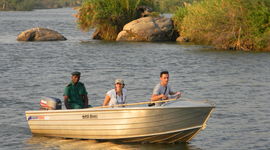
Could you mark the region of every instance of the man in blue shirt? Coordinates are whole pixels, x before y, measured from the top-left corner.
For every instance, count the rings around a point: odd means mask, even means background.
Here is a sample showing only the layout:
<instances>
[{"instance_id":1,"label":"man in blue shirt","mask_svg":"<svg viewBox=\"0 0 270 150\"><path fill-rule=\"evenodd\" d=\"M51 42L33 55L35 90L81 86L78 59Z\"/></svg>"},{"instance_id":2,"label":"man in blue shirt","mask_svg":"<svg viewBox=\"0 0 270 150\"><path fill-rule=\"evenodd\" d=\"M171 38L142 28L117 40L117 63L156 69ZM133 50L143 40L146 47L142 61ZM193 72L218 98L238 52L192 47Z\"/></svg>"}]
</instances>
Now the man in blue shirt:
<instances>
[{"instance_id":1,"label":"man in blue shirt","mask_svg":"<svg viewBox=\"0 0 270 150\"><path fill-rule=\"evenodd\" d=\"M162 71L160 74L160 83L156 85L153 91L152 98L151 96L151 101L152 101L168 100L170 96L174 96L176 98L180 98L181 94L180 92L174 92L168 84L169 80L169 72L167 71ZM164 103L155 103L155 106L159 106Z\"/></svg>"}]
</instances>

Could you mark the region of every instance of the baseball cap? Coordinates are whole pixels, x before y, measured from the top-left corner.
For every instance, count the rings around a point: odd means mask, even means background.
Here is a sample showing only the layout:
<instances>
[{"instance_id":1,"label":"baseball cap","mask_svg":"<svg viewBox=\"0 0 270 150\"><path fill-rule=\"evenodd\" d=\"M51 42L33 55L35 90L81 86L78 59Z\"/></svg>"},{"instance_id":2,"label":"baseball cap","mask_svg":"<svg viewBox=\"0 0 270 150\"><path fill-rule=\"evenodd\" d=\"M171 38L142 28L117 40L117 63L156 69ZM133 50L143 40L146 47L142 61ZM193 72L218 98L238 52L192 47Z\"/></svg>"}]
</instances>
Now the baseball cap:
<instances>
[{"instance_id":1,"label":"baseball cap","mask_svg":"<svg viewBox=\"0 0 270 150\"><path fill-rule=\"evenodd\" d=\"M124 80L120 79L116 79L115 82L115 84L120 83L120 84L124 84Z\"/></svg>"}]
</instances>

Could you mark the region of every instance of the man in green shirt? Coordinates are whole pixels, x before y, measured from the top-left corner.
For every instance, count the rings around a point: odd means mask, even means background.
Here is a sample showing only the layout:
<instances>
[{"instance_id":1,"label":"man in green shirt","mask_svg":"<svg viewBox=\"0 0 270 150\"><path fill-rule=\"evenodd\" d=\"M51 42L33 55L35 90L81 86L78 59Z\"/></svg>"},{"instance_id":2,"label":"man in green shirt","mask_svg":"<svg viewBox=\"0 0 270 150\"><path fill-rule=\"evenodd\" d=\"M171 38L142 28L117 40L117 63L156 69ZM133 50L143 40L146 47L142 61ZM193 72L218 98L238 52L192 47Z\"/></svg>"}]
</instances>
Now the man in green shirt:
<instances>
[{"instance_id":1,"label":"man in green shirt","mask_svg":"<svg viewBox=\"0 0 270 150\"><path fill-rule=\"evenodd\" d=\"M71 82L65 87L64 92L64 102L67 109L77 109L88 108L88 98L86 89L83 83L79 82L80 78L80 72L73 72L71 78Z\"/></svg>"}]
</instances>

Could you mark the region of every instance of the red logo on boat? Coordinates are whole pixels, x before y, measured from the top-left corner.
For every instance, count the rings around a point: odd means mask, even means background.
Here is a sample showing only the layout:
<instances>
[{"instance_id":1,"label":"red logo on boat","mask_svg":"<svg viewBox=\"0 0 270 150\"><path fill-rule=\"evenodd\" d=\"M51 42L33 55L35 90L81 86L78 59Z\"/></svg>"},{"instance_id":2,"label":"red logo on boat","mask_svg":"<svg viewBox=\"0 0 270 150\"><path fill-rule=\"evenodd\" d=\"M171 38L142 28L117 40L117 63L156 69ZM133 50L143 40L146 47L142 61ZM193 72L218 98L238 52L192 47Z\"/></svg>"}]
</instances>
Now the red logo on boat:
<instances>
[{"instance_id":1,"label":"red logo on boat","mask_svg":"<svg viewBox=\"0 0 270 150\"><path fill-rule=\"evenodd\" d=\"M27 120L44 120L45 117L43 116L29 116Z\"/></svg>"}]
</instances>

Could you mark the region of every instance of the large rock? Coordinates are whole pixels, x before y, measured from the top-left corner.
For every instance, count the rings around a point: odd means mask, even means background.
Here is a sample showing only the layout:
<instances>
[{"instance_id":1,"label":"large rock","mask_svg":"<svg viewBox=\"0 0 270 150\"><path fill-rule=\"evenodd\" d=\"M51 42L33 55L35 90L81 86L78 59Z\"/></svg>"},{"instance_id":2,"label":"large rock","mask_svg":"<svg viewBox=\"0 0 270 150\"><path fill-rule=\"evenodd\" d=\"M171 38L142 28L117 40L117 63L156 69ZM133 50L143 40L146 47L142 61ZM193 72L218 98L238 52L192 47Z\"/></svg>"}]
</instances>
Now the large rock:
<instances>
[{"instance_id":1,"label":"large rock","mask_svg":"<svg viewBox=\"0 0 270 150\"><path fill-rule=\"evenodd\" d=\"M63 40L67 40L64 36L57 32L46 28L41 28L37 27L39 28L34 28L24 31L17 36L17 40L20 41L54 41Z\"/></svg>"},{"instance_id":2,"label":"large rock","mask_svg":"<svg viewBox=\"0 0 270 150\"><path fill-rule=\"evenodd\" d=\"M144 17L133 21L125 25L123 29L118 35L116 41L168 41L175 40L173 27L173 23L171 19L170 18L160 17L152 18L154 17Z\"/></svg>"}]
</instances>

